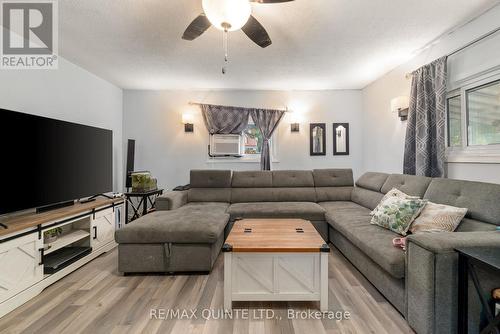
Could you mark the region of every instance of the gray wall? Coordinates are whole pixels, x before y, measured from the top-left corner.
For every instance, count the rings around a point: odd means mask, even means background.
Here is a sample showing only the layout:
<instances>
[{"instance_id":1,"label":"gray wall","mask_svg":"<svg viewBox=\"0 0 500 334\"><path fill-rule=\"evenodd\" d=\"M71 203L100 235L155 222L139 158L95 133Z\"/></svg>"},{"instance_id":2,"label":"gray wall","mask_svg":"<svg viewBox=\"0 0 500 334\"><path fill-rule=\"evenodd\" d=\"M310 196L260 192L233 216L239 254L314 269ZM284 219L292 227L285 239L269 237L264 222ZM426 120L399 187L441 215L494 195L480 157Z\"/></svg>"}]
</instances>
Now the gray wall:
<instances>
[{"instance_id":1,"label":"gray wall","mask_svg":"<svg viewBox=\"0 0 500 334\"><path fill-rule=\"evenodd\" d=\"M113 140L114 146L113 150L114 178L113 186L115 191L123 190L122 145L122 101L123 97L121 89L69 62L59 57L59 70L0 70L0 108L23 112L73 122L100 127L113 130Z\"/></svg>"},{"instance_id":2,"label":"gray wall","mask_svg":"<svg viewBox=\"0 0 500 334\"><path fill-rule=\"evenodd\" d=\"M363 89L363 127L364 131L363 144L363 170L369 170L400 173L402 170L406 122L401 122L396 114L390 112L390 99L403 95L409 96L411 81L405 78L405 74L454 50L498 27L500 15L500 6L497 6L482 16L442 38L435 44L408 62L400 66L374 82ZM500 33L454 56L449 59L449 86L463 79L486 70L500 66ZM489 182L500 183L500 164L454 163L449 163L448 168L448 177Z\"/></svg>"},{"instance_id":3,"label":"gray wall","mask_svg":"<svg viewBox=\"0 0 500 334\"><path fill-rule=\"evenodd\" d=\"M136 170L150 170L158 179L159 185L170 188L189 182L189 170L195 168L246 170L259 169L259 162L228 163L210 161L207 154L208 134L198 107L189 105L189 101L228 105L254 107L283 108L287 105L293 112L287 113L278 130L278 162L273 163L273 169L353 168L356 176L360 175L362 164L361 91L352 90L340 91L245 91L229 90L207 91L142 91L124 90L124 146L129 138L136 139ZM309 123L316 122L327 123L327 156L315 157L309 156ZM350 156L333 156L333 139L332 126L333 122L349 122L351 131ZM185 133L181 120L183 112L194 115L194 133ZM296 121L300 123L300 133L291 133L290 124Z\"/></svg>"}]
</instances>

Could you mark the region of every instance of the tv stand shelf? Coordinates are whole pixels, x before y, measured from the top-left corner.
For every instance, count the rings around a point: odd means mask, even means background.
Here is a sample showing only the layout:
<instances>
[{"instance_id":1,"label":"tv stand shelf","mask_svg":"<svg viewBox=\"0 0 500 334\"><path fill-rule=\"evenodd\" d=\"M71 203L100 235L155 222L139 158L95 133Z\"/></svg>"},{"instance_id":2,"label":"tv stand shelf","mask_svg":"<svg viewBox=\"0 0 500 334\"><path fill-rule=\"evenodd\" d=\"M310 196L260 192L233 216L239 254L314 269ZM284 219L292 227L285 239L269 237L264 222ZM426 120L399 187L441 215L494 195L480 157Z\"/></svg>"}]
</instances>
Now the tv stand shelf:
<instances>
[{"instance_id":1,"label":"tv stand shelf","mask_svg":"<svg viewBox=\"0 0 500 334\"><path fill-rule=\"evenodd\" d=\"M122 226L124 218L123 212L124 199L119 197L114 199L100 199L84 204L78 203L72 206L36 214L32 212L14 216L0 218L0 223L5 224L8 229L0 228L0 287L0 317L12 311L19 306L28 301L40 293L46 288L100 255L109 251L115 247L114 234L116 228Z\"/></svg>"},{"instance_id":2,"label":"tv stand shelf","mask_svg":"<svg viewBox=\"0 0 500 334\"><path fill-rule=\"evenodd\" d=\"M82 204L81 203L77 203L72 206L61 208L54 210L37 214L33 212L17 216L1 218L0 223L8 227L0 229L0 244L2 241L2 236L23 230L30 229L37 231L37 227L51 222L68 219L80 215L90 214L97 209L101 207L117 205L125 200L121 198L117 198L113 199L97 199L94 201Z\"/></svg>"},{"instance_id":3,"label":"tv stand shelf","mask_svg":"<svg viewBox=\"0 0 500 334\"><path fill-rule=\"evenodd\" d=\"M64 247L79 241L85 238L90 236L90 233L86 231L82 230L74 230L66 234L59 236L57 240L53 242L48 244L48 248L45 250L44 255L47 255L51 253Z\"/></svg>"}]
</instances>

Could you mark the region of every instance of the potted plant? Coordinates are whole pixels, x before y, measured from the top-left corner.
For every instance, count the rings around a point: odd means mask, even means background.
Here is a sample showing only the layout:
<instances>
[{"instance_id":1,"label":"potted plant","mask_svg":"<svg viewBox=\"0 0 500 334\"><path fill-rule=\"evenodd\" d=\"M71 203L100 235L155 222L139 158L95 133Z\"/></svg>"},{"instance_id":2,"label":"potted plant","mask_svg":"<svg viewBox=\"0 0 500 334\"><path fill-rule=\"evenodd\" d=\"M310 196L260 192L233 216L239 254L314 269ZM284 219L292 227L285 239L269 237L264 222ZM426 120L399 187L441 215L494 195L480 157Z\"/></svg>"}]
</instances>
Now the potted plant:
<instances>
[{"instance_id":1,"label":"potted plant","mask_svg":"<svg viewBox=\"0 0 500 334\"><path fill-rule=\"evenodd\" d=\"M45 231L44 234L44 240L46 244L49 244L55 242L60 234L62 234L62 228L58 227Z\"/></svg>"}]
</instances>

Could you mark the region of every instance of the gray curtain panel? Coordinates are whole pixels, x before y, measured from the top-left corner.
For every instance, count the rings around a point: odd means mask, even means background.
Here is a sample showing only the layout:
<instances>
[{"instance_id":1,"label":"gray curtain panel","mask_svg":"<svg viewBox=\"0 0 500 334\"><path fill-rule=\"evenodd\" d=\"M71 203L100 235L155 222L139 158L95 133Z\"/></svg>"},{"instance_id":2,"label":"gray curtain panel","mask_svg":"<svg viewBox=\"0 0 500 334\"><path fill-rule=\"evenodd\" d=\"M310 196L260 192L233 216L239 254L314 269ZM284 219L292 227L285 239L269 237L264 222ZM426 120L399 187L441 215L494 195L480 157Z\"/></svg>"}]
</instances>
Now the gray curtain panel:
<instances>
[{"instance_id":1,"label":"gray curtain panel","mask_svg":"<svg viewBox=\"0 0 500 334\"><path fill-rule=\"evenodd\" d=\"M413 72L407 129L406 134L404 158L404 174L428 176L433 177L444 177L445 143L446 94L447 56L430 63Z\"/></svg>"},{"instance_id":2,"label":"gray curtain panel","mask_svg":"<svg viewBox=\"0 0 500 334\"><path fill-rule=\"evenodd\" d=\"M263 142L261 154L261 170L271 170L271 165L270 148L269 141L278 125L285 113L285 111L279 110L257 109L253 109L251 112L252 119L261 132L263 137Z\"/></svg>"},{"instance_id":3,"label":"gray curtain panel","mask_svg":"<svg viewBox=\"0 0 500 334\"><path fill-rule=\"evenodd\" d=\"M240 134L244 131L248 124L248 120L251 109L237 107L202 104L200 106L205 124L210 134Z\"/></svg>"}]
</instances>

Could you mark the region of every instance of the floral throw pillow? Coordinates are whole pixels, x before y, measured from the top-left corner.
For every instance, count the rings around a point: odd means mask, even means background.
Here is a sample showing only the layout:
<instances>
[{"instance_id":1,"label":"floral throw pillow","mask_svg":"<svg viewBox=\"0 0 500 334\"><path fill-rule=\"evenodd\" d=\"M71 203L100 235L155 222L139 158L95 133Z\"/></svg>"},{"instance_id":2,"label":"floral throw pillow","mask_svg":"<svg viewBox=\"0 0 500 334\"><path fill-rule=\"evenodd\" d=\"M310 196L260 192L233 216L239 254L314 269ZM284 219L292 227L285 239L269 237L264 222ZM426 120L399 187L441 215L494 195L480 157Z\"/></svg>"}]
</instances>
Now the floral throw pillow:
<instances>
[{"instance_id":1,"label":"floral throw pillow","mask_svg":"<svg viewBox=\"0 0 500 334\"><path fill-rule=\"evenodd\" d=\"M370 215L372 215L372 217L377 210L381 206L383 202L389 198L402 198L400 199L409 198L413 198L417 199L419 197L410 196L396 188L394 188L392 189L384 195L378 206L372 211L371 210Z\"/></svg>"},{"instance_id":2,"label":"floral throw pillow","mask_svg":"<svg viewBox=\"0 0 500 334\"><path fill-rule=\"evenodd\" d=\"M377 225L388 229L401 235L406 236L407 233L412 223L424 208L428 201L415 198L403 198L391 197L382 202L375 211L371 220L371 224Z\"/></svg>"},{"instance_id":3,"label":"floral throw pillow","mask_svg":"<svg viewBox=\"0 0 500 334\"><path fill-rule=\"evenodd\" d=\"M467 213L468 209L466 208L461 208L429 202L422 211L418 218L415 220L410 229L411 233L430 232L453 232L458 226Z\"/></svg>"}]
</instances>

